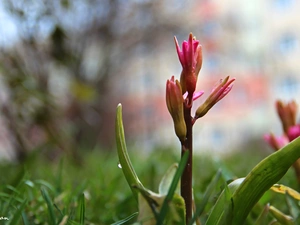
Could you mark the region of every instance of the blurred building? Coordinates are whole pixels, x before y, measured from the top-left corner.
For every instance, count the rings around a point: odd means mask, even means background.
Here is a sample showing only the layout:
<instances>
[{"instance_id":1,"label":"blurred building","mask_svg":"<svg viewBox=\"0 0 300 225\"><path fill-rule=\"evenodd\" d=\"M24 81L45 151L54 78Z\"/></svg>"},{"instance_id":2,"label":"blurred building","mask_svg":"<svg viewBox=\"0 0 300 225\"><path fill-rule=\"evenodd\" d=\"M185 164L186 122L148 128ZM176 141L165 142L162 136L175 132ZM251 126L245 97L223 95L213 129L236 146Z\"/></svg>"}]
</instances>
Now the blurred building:
<instances>
[{"instance_id":1,"label":"blurred building","mask_svg":"<svg viewBox=\"0 0 300 225\"><path fill-rule=\"evenodd\" d=\"M287 101L294 99L300 103L297 98L300 94L300 65L298 61L300 57L299 39L300 31L298 27L300 3L294 0L242 1L233 0L219 1L208 0L200 2L195 1L194 5L189 5L192 12L186 23L192 23L193 33L200 41L204 49L203 55L204 60L198 81L198 89L207 92L195 104L194 108L199 105L218 81L228 75L237 79L230 94L220 102L203 118L194 125L195 132L194 136L195 150L225 152L237 150L245 141L262 139L262 135L271 131L281 134L281 126L276 114L274 104L276 99ZM177 143L173 130L171 118L168 114L164 100L165 90L165 81L173 75L178 78L181 70L174 46L167 44L161 44L159 54L153 54L151 58L138 57L140 64L136 64L128 73L130 78L127 77L126 89L128 100L124 103L124 107L131 116L129 120L128 132L132 134L139 147L152 149L155 145ZM188 33L176 36L181 42L188 37ZM172 37L167 41L172 42ZM130 90L134 92L132 96Z\"/></svg>"},{"instance_id":2,"label":"blurred building","mask_svg":"<svg viewBox=\"0 0 300 225\"><path fill-rule=\"evenodd\" d=\"M277 134L281 134L281 126L276 114L274 104L276 99L287 101L294 99L300 103L297 98L300 93L300 65L297 61L300 57L300 29L298 29L300 2L293 0L240 1L236 0L209 0L179 1L163 0L152 4L151 1L130 1L119 6L119 11L112 10L110 19L99 21L104 28L87 34L81 34L83 39L81 61L72 68L60 66L54 63L47 64L50 92L54 98L60 101L59 107L66 107L69 102L72 79L80 73L90 88L97 88L97 99L91 104L79 104L83 112L78 121L84 120L87 129L92 135L91 139L98 135L108 142L114 140L114 108L120 101L123 106L123 116L127 141L142 150L151 150L158 146L174 146L179 149L179 143L174 133L172 121L165 103L165 83L173 74L178 80L182 69L176 53L173 39L174 34L180 43L192 32L203 46L203 65L198 78L198 90L205 90L205 95L195 102L194 110L202 103L219 80L228 76L236 78L232 91L207 114L194 125L195 152L227 152L238 149L242 144L254 140L262 140L262 135L271 131ZM79 31L79 25L72 20L79 16L64 15L73 27L75 23ZM105 72L109 79L105 79L105 89L98 88L102 77ZM85 24L85 19L92 19L89 14L80 13L79 6L77 13L85 18L79 21ZM70 35L71 43L79 48L76 40ZM105 116L98 114L99 108L105 111ZM5 142L3 149L13 148ZM94 14L101 18L97 9L93 9ZM4 131L1 140L9 135ZM104 6L99 6L104 16Z\"/></svg>"}]
</instances>

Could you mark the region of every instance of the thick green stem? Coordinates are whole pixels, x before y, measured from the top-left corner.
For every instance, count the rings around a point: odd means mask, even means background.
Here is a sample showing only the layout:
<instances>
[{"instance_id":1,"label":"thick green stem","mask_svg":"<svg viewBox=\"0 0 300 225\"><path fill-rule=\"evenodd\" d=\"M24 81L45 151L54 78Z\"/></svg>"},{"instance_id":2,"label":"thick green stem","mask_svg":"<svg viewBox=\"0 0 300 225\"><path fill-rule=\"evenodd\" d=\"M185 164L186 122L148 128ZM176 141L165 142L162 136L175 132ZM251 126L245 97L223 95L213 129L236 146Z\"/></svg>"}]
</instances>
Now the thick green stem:
<instances>
[{"instance_id":1,"label":"thick green stem","mask_svg":"<svg viewBox=\"0 0 300 225\"><path fill-rule=\"evenodd\" d=\"M192 185L192 174L193 144L192 125L191 108L189 107L185 107L184 110L185 124L186 122L187 132L186 139L182 144L182 153L181 157L187 151L189 151L189 155L187 163L181 178L181 196L184 198L186 207L186 225L192 219L193 209Z\"/></svg>"}]
</instances>

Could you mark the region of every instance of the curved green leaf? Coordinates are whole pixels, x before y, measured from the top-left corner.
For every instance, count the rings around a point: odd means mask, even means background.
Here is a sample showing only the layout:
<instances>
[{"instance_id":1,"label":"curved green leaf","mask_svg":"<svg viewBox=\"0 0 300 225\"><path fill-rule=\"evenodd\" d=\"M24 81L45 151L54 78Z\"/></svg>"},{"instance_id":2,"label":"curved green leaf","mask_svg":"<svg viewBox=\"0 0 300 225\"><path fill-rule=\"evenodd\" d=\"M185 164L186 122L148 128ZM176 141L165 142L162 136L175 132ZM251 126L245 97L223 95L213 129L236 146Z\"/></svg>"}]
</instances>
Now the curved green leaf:
<instances>
[{"instance_id":1,"label":"curved green leaf","mask_svg":"<svg viewBox=\"0 0 300 225\"><path fill-rule=\"evenodd\" d=\"M167 171L163 177L159 185L159 194L163 195L167 195L169 189L171 185L173 179L175 175L176 171L178 167L178 164L176 163L174 163ZM179 184L178 182L176 189L176 193L180 194L180 189Z\"/></svg>"},{"instance_id":2,"label":"curved green leaf","mask_svg":"<svg viewBox=\"0 0 300 225\"><path fill-rule=\"evenodd\" d=\"M273 206L269 206L271 207L269 209L271 214L275 217L278 222L280 222L280 224L285 225L294 225L293 218L287 215L286 215Z\"/></svg>"},{"instance_id":3,"label":"curved green leaf","mask_svg":"<svg viewBox=\"0 0 300 225\"><path fill-rule=\"evenodd\" d=\"M132 186L138 187L144 189L143 185L142 184L139 180L130 160L127 150L125 138L124 131L122 116L122 105L118 103L117 109L115 125L116 140L118 156L119 158L119 162L122 168L122 170L127 181L129 185L136 200L138 200L138 190Z\"/></svg>"}]
</instances>

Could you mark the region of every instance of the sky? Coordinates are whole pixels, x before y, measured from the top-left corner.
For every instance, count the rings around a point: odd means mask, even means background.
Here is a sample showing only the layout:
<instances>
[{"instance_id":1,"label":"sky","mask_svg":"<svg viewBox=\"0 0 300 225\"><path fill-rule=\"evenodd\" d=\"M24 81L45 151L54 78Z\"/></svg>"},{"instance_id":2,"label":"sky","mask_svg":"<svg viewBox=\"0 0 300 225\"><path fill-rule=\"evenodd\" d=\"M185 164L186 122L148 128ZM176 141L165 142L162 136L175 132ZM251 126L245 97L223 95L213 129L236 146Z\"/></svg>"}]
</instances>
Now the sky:
<instances>
[{"instance_id":1,"label":"sky","mask_svg":"<svg viewBox=\"0 0 300 225\"><path fill-rule=\"evenodd\" d=\"M5 10L3 4L1 0L0 3L0 45L1 47L6 46L8 46L15 42L17 39L17 27L15 23L13 22L13 18L8 15Z\"/></svg>"}]
</instances>

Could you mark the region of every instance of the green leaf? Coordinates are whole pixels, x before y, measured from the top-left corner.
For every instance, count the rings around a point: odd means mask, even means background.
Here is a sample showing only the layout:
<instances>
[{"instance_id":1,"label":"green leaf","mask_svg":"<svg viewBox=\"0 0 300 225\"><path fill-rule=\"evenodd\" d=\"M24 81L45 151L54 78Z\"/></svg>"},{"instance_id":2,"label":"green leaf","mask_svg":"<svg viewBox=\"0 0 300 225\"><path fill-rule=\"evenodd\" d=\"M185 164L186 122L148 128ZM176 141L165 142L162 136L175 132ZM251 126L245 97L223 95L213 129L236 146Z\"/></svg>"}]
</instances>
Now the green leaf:
<instances>
[{"instance_id":1,"label":"green leaf","mask_svg":"<svg viewBox=\"0 0 300 225\"><path fill-rule=\"evenodd\" d=\"M159 213L161 209L164 201L166 199L166 195L161 195L153 192L149 190L139 189L140 192L139 197L139 215L137 221L142 224L153 225L157 224ZM185 218L185 206L184 199L179 195L175 193L173 197L171 202L168 203L168 210L166 215L164 219L164 224L176 225L180 225L184 224Z\"/></svg>"},{"instance_id":2,"label":"green leaf","mask_svg":"<svg viewBox=\"0 0 300 225\"><path fill-rule=\"evenodd\" d=\"M167 195L167 194L169 190L173 179L175 175L176 171L178 167L178 164L176 163L169 168L163 177L159 185L159 194L163 195ZM176 193L180 194L178 193L180 193L179 181L176 188Z\"/></svg>"},{"instance_id":3,"label":"green leaf","mask_svg":"<svg viewBox=\"0 0 300 225\"><path fill-rule=\"evenodd\" d=\"M27 216L25 212L23 210L22 215L23 224L26 225L30 225L30 223Z\"/></svg>"},{"instance_id":4,"label":"green leaf","mask_svg":"<svg viewBox=\"0 0 300 225\"><path fill-rule=\"evenodd\" d=\"M136 200L138 200L138 190L135 188L133 188L134 186L145 189L144 188L142 184L139 180L137 175L133 167L128 154L126 144L124 130L122 116L122 106L120 103L117 107L116 119L115 124L115 130L116 136L117 150L120 164L125 177L129 185Z\"/></svg>"},{"instance_id":5,"label":"green leaf","mask_svg":"<svg viewBox=\"0 0 300 225\"><path fill-rule=\"evenodd\" d=\"M138 197L139 207L139 213L138 220L141 224L150 225L160 224L162 220L163 224L172 225L180 225L185 224L185 206L184 199L178 194L180 193L175 193L178 187L178 176L180 180L183 170L179 167L185 164L173 164L168 170L164 176L161 183L159 188L161 193L158 194L146 189L136 187L140 192ZM184 158L180 161L183 162L188 159ZM175 190L173 189L175 184ZM164 210L163 207L167 207ZM165 199L169 198L169 200Z\"/></svg>"},{"instance_id":6,"label":"green leaf","mask_svg":"<svg viewBox=\"0 0 300 225\"><path fill-rule=\"evenodd\" d=\"M268 224L270 225L282 225L282 224L275 220L273 220L273 221Z\"/></svg>"},{"instance_id":7,"label":"green leaf","mask_svg":"<svg viewBox=\"0 0 300 225\"><path fill-rule=\"evenodd\" d=\"M254 225L265 225L267 221L267 217L269 210L270 205L268 203L264 208L263 210L257 219Z\"/></svg>"},{"instance_id":8,"label":"green leaf","mask_svg":"<svg viewBox=\"0 0 300 225\"><path fill-rule=\"evenodd\" d=\"M35 184L37 184L42 185L46 187L50 190L55 193L55 189L53 185L48 182L44 180L35 180Z\"/></svg>"},{"instance_id":9,"label":"green leaf","mask_svg":"<svg viewBox=\"0 0 300 225\"><path fill-rule=\"evenodd\" d=\"M162 225L166 217L168 210L168 203L171 202L173 197L178 183L184 170L186 164L188 159L189 153L189 151L186 151L181 159L173 179L167 195L165 199L164 200L161 210L158 217L157 224L158 225Z\"/></svg>"},{"instance_id":10,"label":"green leaf","mask_svg":"<svg viewBox=\"0 0 300 225\"><path fill-rule=\"evenodd\" d=\"M251 172L247 176L243 182L235 192L232 197L234 206L233 213L233 225L238 225L243 224L249 213L253 207L267 190L275 183L284 176L287 171L290 167L300 156L300 138L297 138L281 149L275 152L263 160L253 168Z\"/></svg>"},{"instance_id":11,"label":"green leaf","mask_svg":"<svg viewBox=\"0 0 300 225\"><path fill-rule=\"evenodd\" d=\"M203 196L203 198L201 202L196 208L197 209L196 212L193 217L189 224L190 225L194 224L195 220L196 222L197 217L199 217L203 211L211 195L222 175L221 170L218 170L216 175L214 177L210 183L207 187Z\"/></svg>"},{"instance_id":12,"label":"green leaf","mask_svg":"<svg viewBox=\"0 0 300 225\"><path fill-rule=\"evenodd\" d=\"M206 222L206 225L228 225L224 222L228 219L224 218L229 214L229 208L227 207L232 207L231 197L231 193L233 193L237 190L240 185L244 180L244 178L239 178L230 183L227 188L227 184L225 184L225 188L220 195L211 212Z\"/></svg>"},{"instance_id":13,"label":"green leaf","mask_svg":"<svg viewBox=\"0 0 300 225\"><path fill-rule=\"evenodd\" d=\"M188 150L183 156L181 160L170 184L168 186L169 180L169 176L174 172L170 172L175 168L174 164L167 172L165 176L166 180L164 180L162 185L166 185L163 189L169 186L168 190L166 194L158 194L144 188L136 187L139 192L138 198L139 206L139 213L138 220L141 224L154 225L164 224L175 225L181 225L185 224L185 206L184 199L180 195L175 193L177 187L182 174L188 159Z\"/></svg>"},{"instance_id":14,"label":"green leaf","mask_svg":"<svg viewBox=\"0 0 300 225\"><path fill-rule=\"evenodd\" d=\"M80 224L83 225L84 225L85 219L85 197L83 192L80 196L79 201L80 215L79 219L80 217Z\"/></svg>"},{"instance_id":15,"label":"green leaf","mask_svg":"<svg viewBox=\"0 0 300 225\"><path fill-rule=\"evenodd\" d=\"M21 218L22 212L25 208L27 203L27 200L24 200L23 202L18 208L11 219L10 218L9 225L13 225L18 224L19 219Z\"/></svg>"},{"instance_id":16,"label":"green leaf","mask_svg":"<svg viewBox=\"0 0 300 225\"><path fill-rule=\"evenodd\" d=\"M275 217L278 222L280 222L280 224L285 225L294 225L293 218L287 215L286 215L274 207L272 206L271 205L269 209L271 214Z\"/></svg>"},{"instance_id":17,"label":"green leaf","mask_svg":"<svg viewBox=\"0 0 300 225\"><path fill-rule=\"evenodd\" d=\"M300 224L300 210L299 201L297 200L293 197L288 194L290 193L287 193L286 196L286 200L288 207L289 211L291 215L295 220L296 225L297 224Z\"/></svg>"},{"instance_id":18,"label":"green leaf","mask_svg":"<svg viewBox=\"0 0 300 225\"><path fill-rule=\"evenodd\" d=\"M138 215L138 212L136 212L126 218L117 222L116 222L110 225L120 225L124 224L129 221L137 215Z\"/></svg>"},{"instance_id":19,"label":"green leaf","mask_svg":"<svg viewBox=\"0 0 300 225\"><path fill-rule=\"evenodd\" d=\"M232 210L233 206L232 201L232 194L233 192L229 189L228 185L225 185L225 199L224 204L225 206L222 215L219 220L218 224L225 224L227 225L232 223Z\"/></svg>"},{"instance_id":20,"label":"green leaf","mask_svg":"<svg viewBox=\"0 0 300 225\"><path fill-rule=\"evenodd\" d=\"M156 224L156 222L158 219L158 213L161 208L161 207L166 196L164 195L160 195L149 190L142 189L137 187L138 191L139 189L138 201L139 213L137 221L142 223L143 224L152 225Z\"/></svg>"}]
</instances>

